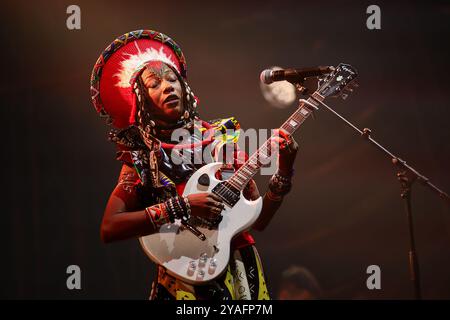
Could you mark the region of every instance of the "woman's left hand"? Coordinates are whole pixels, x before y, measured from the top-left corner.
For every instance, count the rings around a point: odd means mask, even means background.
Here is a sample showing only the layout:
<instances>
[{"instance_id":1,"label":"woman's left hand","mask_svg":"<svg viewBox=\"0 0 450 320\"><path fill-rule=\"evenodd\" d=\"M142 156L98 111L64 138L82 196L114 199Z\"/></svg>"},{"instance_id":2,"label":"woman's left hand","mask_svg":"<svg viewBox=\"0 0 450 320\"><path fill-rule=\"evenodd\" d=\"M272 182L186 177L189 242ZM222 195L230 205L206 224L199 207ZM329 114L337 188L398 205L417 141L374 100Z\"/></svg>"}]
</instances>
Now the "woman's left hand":
<instances>
[{"instance_id":1,"label":"woman's left hand","mask_svg":"<svg viewBox=\"0 0 450 320\"><path fill-rule=\"evenodd\" d=\"M282 129L275 129L274 131L275 135L272 139L273 142L278 143L279 149L279 157L278 168L281 175L288 176L292 174L294 162L299 148L299 146L292 136L289 136L287 132Z\"/></svg>"}]
</instances>

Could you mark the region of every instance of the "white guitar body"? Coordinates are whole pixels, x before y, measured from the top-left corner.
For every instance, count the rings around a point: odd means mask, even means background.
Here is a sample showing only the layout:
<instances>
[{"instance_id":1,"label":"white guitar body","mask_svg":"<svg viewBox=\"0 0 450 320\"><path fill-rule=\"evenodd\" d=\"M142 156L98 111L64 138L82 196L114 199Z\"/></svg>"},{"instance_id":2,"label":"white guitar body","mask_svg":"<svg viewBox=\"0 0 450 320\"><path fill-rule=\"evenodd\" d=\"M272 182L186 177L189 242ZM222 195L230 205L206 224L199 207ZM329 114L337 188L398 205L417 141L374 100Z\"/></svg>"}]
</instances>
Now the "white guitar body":
<instances>
[{"instance_id":1,"label":"white guitar body","mask_svg":"<svg viewBox=\"0 0 450 320\"><path fill-rule=\"evenodd\" d=\"M168 273L187 283L199 285L212 280L219 276L226 270L230 256L230 243L233 237L243 231L249 229L259 216L262 208L262 197L252 201L245 199L241 192L239 201L232 207L225 204L225 208L222 212L223 218L218 227L211 230L207 228L197 226L195 227L206 236L206 240L202 241L198 237L181 225L181 221L161 226L158 232L140 238L141 244L146 254L156 263L166 268ZM183 192L183 196L211 191L221 181L215 178L215 174L221 167L223 163L215 162L204 166L195 172L188 181ZM209 185L199 185L199 178L205 174L209 177Z\"/></svg>"}]
</instances>

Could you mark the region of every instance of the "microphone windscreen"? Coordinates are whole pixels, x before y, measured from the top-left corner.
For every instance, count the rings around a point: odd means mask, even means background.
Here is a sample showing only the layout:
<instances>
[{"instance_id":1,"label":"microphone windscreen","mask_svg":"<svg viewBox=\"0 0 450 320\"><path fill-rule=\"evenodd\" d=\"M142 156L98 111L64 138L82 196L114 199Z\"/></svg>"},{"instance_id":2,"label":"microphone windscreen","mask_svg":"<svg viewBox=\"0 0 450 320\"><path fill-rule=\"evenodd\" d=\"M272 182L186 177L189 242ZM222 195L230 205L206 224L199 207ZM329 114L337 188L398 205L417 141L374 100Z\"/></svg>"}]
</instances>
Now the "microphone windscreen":
<instances>
[{"instance_id":1,"label":"microphone windscreen","mask_svg":"<svg viewBox=\"0 0 450 320\"><path fill-rule=\"evenodd\" d=\"M262 71L260 75L260 81L265 84L270 84L274 81L271 79L271 75L272 71L273 70L267 69L263 71Z\"/></svg>"}]
</instances>

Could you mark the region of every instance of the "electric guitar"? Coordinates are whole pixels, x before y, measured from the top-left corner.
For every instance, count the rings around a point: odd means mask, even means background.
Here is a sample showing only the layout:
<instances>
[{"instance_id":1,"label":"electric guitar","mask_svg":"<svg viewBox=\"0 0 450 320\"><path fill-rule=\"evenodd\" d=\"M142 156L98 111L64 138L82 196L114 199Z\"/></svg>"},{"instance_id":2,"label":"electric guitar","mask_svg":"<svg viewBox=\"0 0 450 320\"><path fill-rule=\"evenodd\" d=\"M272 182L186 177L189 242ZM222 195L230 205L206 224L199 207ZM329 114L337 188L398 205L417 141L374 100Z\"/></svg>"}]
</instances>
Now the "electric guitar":
<instances>
[{"instance_id":1,"label":"electric guitar","mask_svg":"<svg viewBox=\"0 0 450 320\"><path fill-rule=\"evenodd\" d=\"M215 176L216 172L223 166L221 162L210 163L197 170L188 180L182 196L205 192L212 192L221 198L225 204L220 224L216 227L211 229L200 224L185 223L180 220L162 225L157 232L140 238L140 242L147 256L156 263L165 267L168 273L185 282L196 285L201 285L218 277L226 270L230 256L230 244L233 237L241 232L249 229L255 222L259 216L262 208L262 197L252 201L246 199L243 195L243 189L270 156L270 137L228 180L220 181ZM298 109L280 126L291 136L326 97L341 96L345 98L352 82L357 77L357 71L349 65L340 63L337 68L319 83L319 88L306 100L301 100Z\"/></svg>"}]
</instances>

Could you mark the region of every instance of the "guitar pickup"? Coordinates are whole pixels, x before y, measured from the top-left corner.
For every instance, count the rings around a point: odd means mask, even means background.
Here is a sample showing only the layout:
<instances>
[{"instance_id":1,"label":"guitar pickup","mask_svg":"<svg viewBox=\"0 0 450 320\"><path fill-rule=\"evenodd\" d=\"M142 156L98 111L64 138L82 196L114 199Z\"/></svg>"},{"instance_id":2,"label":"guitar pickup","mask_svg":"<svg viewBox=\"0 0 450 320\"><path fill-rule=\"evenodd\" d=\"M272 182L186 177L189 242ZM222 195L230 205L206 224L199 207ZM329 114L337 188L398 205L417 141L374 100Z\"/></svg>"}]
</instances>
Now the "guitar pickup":
<instances>
[{"instance_id":1,"label":"guitar pickup","mask_svg":"<svg viewBox=\"0 0 450 320\"><path fill-rule=\"evenodd\" d=\"M234 188L230 185L226 185L222 182L218 184L213 188L212 192L221 198L227 204L231 207L232 207L238 202L240 198L240 191Z\"/></svg>"}]
</instances>

